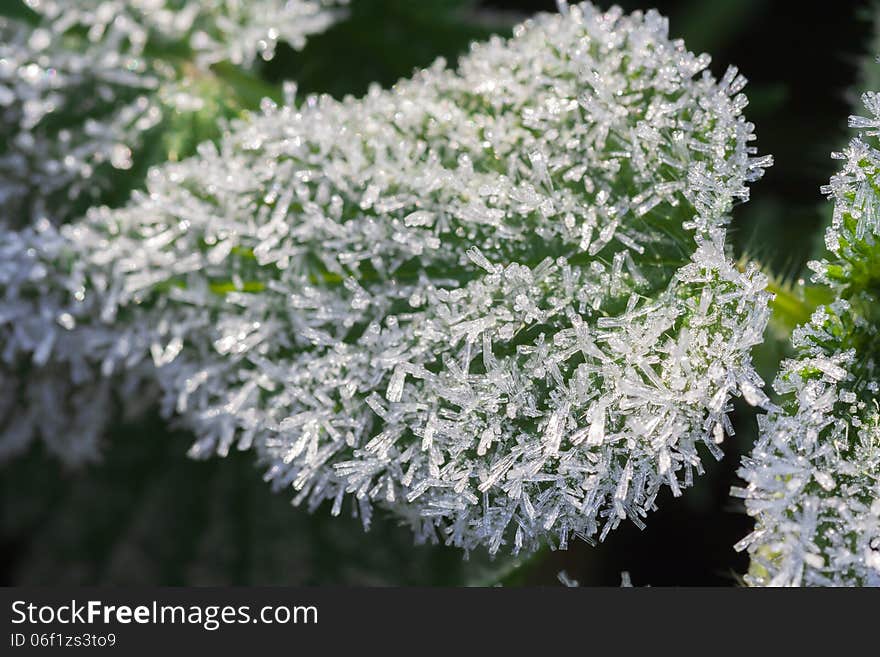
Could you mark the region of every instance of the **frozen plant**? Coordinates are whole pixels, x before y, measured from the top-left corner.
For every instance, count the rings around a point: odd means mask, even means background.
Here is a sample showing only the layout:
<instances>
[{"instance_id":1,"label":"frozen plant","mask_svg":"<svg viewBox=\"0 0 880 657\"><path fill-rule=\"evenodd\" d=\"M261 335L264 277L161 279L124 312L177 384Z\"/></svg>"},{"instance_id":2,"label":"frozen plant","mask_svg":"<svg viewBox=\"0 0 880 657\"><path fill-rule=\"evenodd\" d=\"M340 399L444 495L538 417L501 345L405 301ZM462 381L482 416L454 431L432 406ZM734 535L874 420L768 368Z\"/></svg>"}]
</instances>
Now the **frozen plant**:
<instances>
[{"instance_id":1,"label":"frozen plant","mask_svg":"<svg viewBox=\"0 0 880 657\"><path fill-rule=\"evenodd\" d=\"M337 14L328 7L342 3L316 0L95 0L27 0L35 15L33 21L0 17L0 225L19 227L46 218L56 224L76 217L92 204L125 201L126 178L149 162L162 159L144 151L165 148L172 157L182 148L171 140L192 129L202 112L212 126L224 115L221 89L209 67L220 62L249 66L258 54L269 59L279 39L301 48L307 34L325 29Z\"/></svg>"},{"instance_id":2,"label":"frozen plant","mask_svg":"<svg viewBox=\"0 0 880 657\"><path fill-rule=\"evenodd\" d=\"M704 452L720 458L733 396L758 405L765 400L749 356L769 319L764 277L753 268L739 269L728 255L725 235L730 212L771 159L755 155L753 126L743 118L745 80L732 68L718 81L706 70L709 60L668 37L666 20L655 12L600 11L585 2L560 15L540 15L515 28L513 39L477 44L453 72L442 61L385 91L373 88L364 99L294 98L237 123L217 146L204 145L196 157L151 170L146 189L121 210L94 209L84 221L57 230L45 222L16 236L0 259L3 382L16 407L17 432L6 431L3 444L21 446L37 433L69 460L94 456L105 404L92 390L144 400L143 390L159 389L163 409L195 432L194 456L253 448L267 468L267 479L313 509L328 500L335 515L349 496L367 526L373 506L385 507L411 525L418 540L439 540L468 549L533 549L545 540L563 547L572 536L600 539L627 517L641 527L664 486L678 496L702 470ZM57 438L53 422L83 428L84 442ZM36 407L31 384L49 391Z\"/></svg>"},{"instance_id":3,"label":"frozen plant","mask_svg":"<svg viewBox=\"0 0 880 657\"><path fill-rule=\"evenodd\" d=\"M880 316L880 209L878 191L880 94L866 93L862 98L869 117L850 116L850 126L860 131L844 151L833 155L844 165L823 190L834 202L833 222L826 233L827 259L809 264L815 272L814 281L830 288L836 300L817 309L808 323L796 329L791 339L796 355L783 363L775 385L781 399L760 422L760 438L739 472L747 485L732 492L745 499L746 509L757 521L753 532L737 545L751 554L751 568L745 580L752 585L785 586L833 586L880 585L880 426L878 353Z\"/></svg>"}]
</instances>

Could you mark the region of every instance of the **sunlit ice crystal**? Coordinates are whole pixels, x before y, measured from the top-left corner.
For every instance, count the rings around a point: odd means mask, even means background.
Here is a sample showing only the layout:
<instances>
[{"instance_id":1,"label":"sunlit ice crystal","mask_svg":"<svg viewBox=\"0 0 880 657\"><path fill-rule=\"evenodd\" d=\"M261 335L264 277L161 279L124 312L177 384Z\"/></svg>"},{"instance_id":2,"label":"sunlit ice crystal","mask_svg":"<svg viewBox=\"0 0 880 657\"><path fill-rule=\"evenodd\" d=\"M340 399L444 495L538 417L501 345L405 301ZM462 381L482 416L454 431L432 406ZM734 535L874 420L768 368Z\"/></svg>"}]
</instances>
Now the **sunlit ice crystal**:
<instances>
[{"instance_id":1,"label":"sunlit ice crystal","mask_svg":"<svg viewBox=\"0 0 880 657\"><path fill-rule=\"evenodd\" d=\"M641 527L664 486L678 496L701 471L705 452L720 458L732 397L765 403L749 354L769 319L764 278L753 268L739 269L729 256L724 234L730 212L770 160L755 154L753 126L742 117L744 79L733 68L718 82L706 70L708 60L667 37L667 21L655 12L603 12L582 3L562 15L540 15L516 28L512 39L476 44L453 72L442 61L385 91L375 88L362 98L306 97L242 121L217 146L205 145L197 157L152 170L146 189L121 210L95 210L84 222L62 228L55 254L35 244L32 266L47 272L14 287L33 317L69 314L76 328L52 323L51 334L105 336L107 347L93 339L85 367L125 378L129 360L139 378L148 359L167 414L179 417L197 436L193 456L254 448L275 487L295 490L295 502L339 512L349 499L367 526L375 506L387 509L411 525L418 540L438 540L468 549L528 551L546 540L559 547L574 537L601 538L627 518ZM36 336L6 338L9 363L33 357L41 343ZM59 292L59 255L69 253L79 284ZM70 355L50 345L40 362L68 361ZM127 336L123 358L113 332Z\"/></svg>"},{"instance_id":2,"label":"sunlit ice crystal","mask_svg":"<svg viewBox=\"0 0 880 657\"><path fill-rule=\"evenodd\" d=\"M878 347L880 258L877 183L877 95L869 92L863 98L868 117L850 117L850 126L860 130L841 153L833 154L843 165L823 190L834 203L833 222L826 232L827 258L810 264L815 282L827 285L836 301L817 310L809 322L793 331L794 358L785 361L775 384L780 400L762 420L759 440L739 471L746 484L733 492L744 499L747 512L755 518L755 530L738 544L738 549L748 549L751 559L748 584L766 586L880 586L880 415L878 411Z\"/></svg>"},{"instance_id":3,"label":"sunlit ice crystal","mask_svg":"<svg viewBox=\"0 0 880 657\"><path fill-rule=\"evenodd\" d=\"M281 0L184 2L180 0L31 0L28 5L37 15L37 24L0 17L0 223L17 228L46 218L57 224L80 216L91 204L120 203L126 199L120 190L141 165L141 155L174 114L200 110L200 79L211 65L223 61L247 67L259 56L270 59L279 40L301 47L307 35L325 29L339 14L330 6L342 4L312 0Z\"/></svg>"}]
</instances>

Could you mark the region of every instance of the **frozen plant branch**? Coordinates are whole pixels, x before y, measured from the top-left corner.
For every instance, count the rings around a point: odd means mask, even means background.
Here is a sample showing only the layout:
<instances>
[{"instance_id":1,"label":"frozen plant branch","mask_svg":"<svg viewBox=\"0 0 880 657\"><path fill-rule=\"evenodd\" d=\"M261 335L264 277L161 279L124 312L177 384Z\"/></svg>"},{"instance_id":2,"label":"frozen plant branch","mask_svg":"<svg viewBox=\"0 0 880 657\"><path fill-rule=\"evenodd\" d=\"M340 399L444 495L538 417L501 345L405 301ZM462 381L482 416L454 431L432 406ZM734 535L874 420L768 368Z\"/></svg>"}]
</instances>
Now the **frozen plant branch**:
<instances>
[{"instance_id":1,"label":"frozen plant branch","mask_svg":"<svg viewBox=\"0 0 880 657\"><path fill-rule=\"evenodd\" d=\"M165 413L178 416L197 435L193 456L253 448L267 467L267 479L313 509L327 500L334 515L349 496L368 526L373 506L385 507L411 525L417 538L490 551L533 549L545 540L562 547L574 536L602 539L625 518L641 526L664 486L678 496L701 471L705 452L720 458L732 396L765 403L749 352L761 339L769 315L765 279L753 266L741 271L729 256L725 236L730 211L771 161L755 154L753 126L743 118L745 80L732 68L718 82L706 69L709 59L668 38L667 21L657 13L601 12L585 2L560 15L540 15L516 28L513 38L478 44L452 72L441 62L386 91L373 89L363 99L316 97L274 108L236 124L217 147L205 144L197 157L155 169L127 208L93 210L85 221L59 229L42 224L7 241L0 268L4 385L32 422L4 435L4 445L18 448L38 432L53 447L62 442L41 418L85 428L83 444L64 443L59 452L72 460L91 456L104 405L73 402L112 382L125 400L132 390L159 389ZM31 383L46 387L53 404L32 405Z\"/></svg>"}]
</instances>

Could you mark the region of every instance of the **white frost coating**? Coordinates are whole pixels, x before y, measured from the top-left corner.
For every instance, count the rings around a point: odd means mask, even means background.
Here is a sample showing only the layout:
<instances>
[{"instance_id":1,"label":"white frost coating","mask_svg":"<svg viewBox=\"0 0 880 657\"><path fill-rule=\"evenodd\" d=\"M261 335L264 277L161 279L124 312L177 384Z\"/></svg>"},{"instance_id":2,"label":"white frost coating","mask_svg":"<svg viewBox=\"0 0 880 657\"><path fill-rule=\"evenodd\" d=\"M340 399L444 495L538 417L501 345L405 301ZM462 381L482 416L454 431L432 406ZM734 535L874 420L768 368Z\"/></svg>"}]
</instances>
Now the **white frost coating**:
<instances>
[{"instance_id":1,"label":"white frost coating","mask_svg":"<svg viewBox=\"0 0 880 657\"><path fill-rule=\"evenodd\" d=\"M301 47L306 35L325 29L337 16L330 6L344 3L314 0L84 0L29 0L28 4L40 17L36 26L0 16L0 225L21 226L46 218L58 224L83 212L90 202L106 200L119 176L114 172L133 168L151 130L160 124L169 107L181 113L200 109L199 70L222 60L248 66L258 54L269 59L279 39Z\"/></svg>"},{"instance_id":2,"label":"white frost coating","mask_svg":"<svg viewBox=\"0 0 880 657\"><path fill-rule=\"evenodd\" d=\"M878 349L880 254L876 237L880 232L880 208L877 191L877 127L880 123L880 97L870 92L863 97L871 118L850 117L850 125L863 130L836 159L845 160L842 169L823 190L835 203L833 222L825 235L830 259L810 264L816 273L813 279L829 286L837 298L831 305L818 308L807 324L795 330L792 341L797 356L784 362L774 387L783 398L760 423L760 437L751 455L744 461L740 473L747 485L732 492L744 498L747 510L756 520L755 530L738 544L738 549L748 549L752 559L748 584L771 586L880 586L880 413L878 409Z\"/></svg>"},{"instance_id":3,"label":"white frost coating","mask_svg":"<svg viewBox=\"0 0 880 657\"><path fill-rule=\"evenodd\" d=\"M265 60L272 59L278 42L284 42L298 50L304 47L308 36L326 30L339 16L339 8L349 4L347 0L26 0L27 5L57 25L81 24L88 27L90 40L95 41L106 38L107 33L117 33L127 41L137 56L150 39L158 37L161 42L183 42L195 53L197 63L204 66L223 60L238 65L251 65L259 57Z\"/></svg>"},{"instance_id":4,"label":"white frost coating","mask_svg":"<svg viewBox=\"0 0 880 657\"><path fill-rule=\"evenodd\" d=\"M759 586L880 586L880 416L877 405L876 369L873 359L861 361L862 355L829 337L839 331L853 330L846 315L852 311L846 302L840 301L816 312L811 323L801 328L793 341L799 357L785 362L774 387L784 396L783 405L760 419L760 438L750 456L744 460L740 473L747 485L732 492L745 499L746 509L756 520L755 530L736 546L740 549L748 548L752 562L747 582ZM854 372L842 381L826 373L827 362L861 374L863 367L870 379L859 380ZM851 399L853 389L860 392Z\"/></svg>"},{"instance_id":5,"label":"white frost coating","mask_svg":"<svg viewBox=\"0 0 880 657\"><path fill-rule=\"evenodd\" d=\"M562 16L541 15L516 28L514 38L476 45L454 73L441 62L386 91L374 89L363 99L307 98L300 106L269 107L193 159L152 170L147 189L122 210L98 210L76 226L37 228L8 250L19 262L0 269L5 298L0 311L33 320L0 319L5 363L22 367L38 353L48 369L81 371L79 387L110 373L141 387L153 365L165 412L178 415L199 437L191 452L197 456L253 447L268 466L266 478L312 508L327 500L336 514L348 495L368 525L373 506L386 507L409 522L419 540L441 540L464 548L531 549L546 538L562 546L573 536L602 538L626 517L641 526L663 485L679 494L702 471L700 445L719 458L717 426L726 427L731 397L746 389L753 401L762 399L748 352L760 341L768 316L764 278L752 268L742 273L726 255L725 229L733 203L748 198L747 182L758 178L770 160L754 156L752 125L741 117L743 79L732 70L718 83L704 70L708 62L667 37L667 22L656 13L602 13L583 3Z\"/></svg>"}]
</instances>

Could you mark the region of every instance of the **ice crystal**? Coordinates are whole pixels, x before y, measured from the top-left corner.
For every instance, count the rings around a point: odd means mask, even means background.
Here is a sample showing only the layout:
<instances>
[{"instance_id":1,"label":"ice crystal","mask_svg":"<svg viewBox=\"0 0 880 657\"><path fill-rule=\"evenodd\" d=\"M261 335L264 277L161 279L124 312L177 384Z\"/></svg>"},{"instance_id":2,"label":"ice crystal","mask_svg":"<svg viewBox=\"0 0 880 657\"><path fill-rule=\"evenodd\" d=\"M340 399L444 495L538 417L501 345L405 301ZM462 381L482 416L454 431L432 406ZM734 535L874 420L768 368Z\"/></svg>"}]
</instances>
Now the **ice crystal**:
<instances>
[{"instance_id":1,"label":"ice crystal","mask_svg":"<svg viewBox=\"0 0 880 657\"><path fill-rule=\"evenodd\" d=\"M561 15L540 15L516 28L513 38L474 45L455 72L441 61L387 91L374 88L363 99L314 97L274 107L237 124L217 146L203 145L198 157L152 170L144 192L121 210L98 210L59 231L46 224L20 234L0 263L6 371L27 371L33 362L45 376L8 379L19 408L34 408L23 396L47 379L62 403L32 411L33 425L12 436L23 442L45 416L90 410L70 401L76 391L116 375L125 390L159 388L165 413L177 415L197 435L193 456L254 448L268 468L266 478L312 509L326 500L335 515L349 496L367 526L374 506L388 508L411 525L418 540L439 540L466 548L525 550L548 538L557 547L575 536L602 538L627 517L641 527L663 486L677 495L701 472L702 450L719 458L732 396L764 402L749 356L769 318L763 276L754 269L739 270L726 253L725 229L733 203L748 199L746 183L759 177L770 159L754 155L753 126L742 117L744 79L732 68L718 82L706 70L708 56L695 56L667 35L667 21L655 12L600 11L584 3ZM96 435L99 417L67 421ZM77 458L90 454L65 441Z\"/></svg>"},{"instance_id":2,"label":"ice crystal","mask_svg":"<svg viewBox=\"0 0 880 657\"><path fill-rule=\"evenodd\" d=\"M279 39L301 47L305 35L325 28L335 14L316 0L213 0L202 2L171 0L32 0L27 2L40 18L36 25L0 17L0 223L18 227L46 217L56 223L77 216L92 203L110 201L123 172L137 165L137 157L165 115L200 110L200 71L221 60L247 66L258 54L270 58Z\"/></svg>"},{"instance_id":3,"label":"ice crystal","mask_svg":"<svg viewBox=\"0 0 880 657\"><path fill-rule=\"evenodd\" d=\"M870 118L850 117L850 125L861 131L842 153L833 154L844 165L823 190L835 202L833 222L826 234L828 258L811 264L815 281L828 285L837 299L828 306L820 307L807 324L795 330L792 340L796 356L784 362L775 386L782 399L760 423L761 437L739 472L748 485L733 492L745 498L746 508L756 521L755 530L737 546L749 550L753 562L746 581L753 585L787 586L880 585L880 413L878 409L878 344L880 272L878 174L877 128L880 124L880 96L870 92L862 98Z\"/></svg>"},{"instance_id":4,"label":"ice crystal","mask_svg":"<svg viewBox=\"0 0 880 657\"><path fill-rule=\"evenodd\" d=\"M563 586L571 588L575 588L579 586L578 580L572 578L565 570L562 570L557 573L557 578Z\"/></svg>"}]
</instances>

